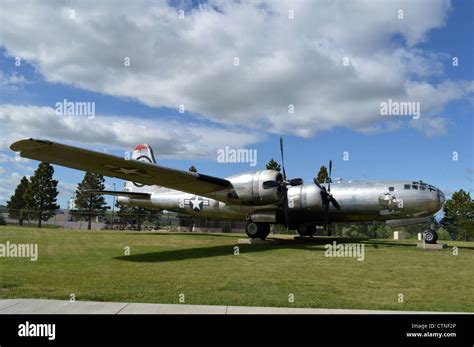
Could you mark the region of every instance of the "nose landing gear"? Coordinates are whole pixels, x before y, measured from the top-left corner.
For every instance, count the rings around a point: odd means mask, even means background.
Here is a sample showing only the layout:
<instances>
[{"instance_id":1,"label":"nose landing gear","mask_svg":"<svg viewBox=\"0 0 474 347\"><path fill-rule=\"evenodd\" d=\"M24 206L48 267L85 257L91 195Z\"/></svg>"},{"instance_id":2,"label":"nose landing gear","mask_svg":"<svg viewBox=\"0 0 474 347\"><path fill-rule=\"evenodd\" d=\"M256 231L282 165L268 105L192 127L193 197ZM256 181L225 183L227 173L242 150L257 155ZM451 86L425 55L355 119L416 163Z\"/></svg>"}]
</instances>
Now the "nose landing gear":
<instances>
[{"instance_id":1,"label":"nose landing gear","mask_svg":"<svg viewBox=\"0 0 474 347\"><path fill-rule=\"evenodd\" d=\"M423 232L423 236L426 243L431 244L436 244L436 243L438 239L438 235L436 231L434 230L428 229Z\"/></svg>"},{"instance_id":2,"label":"nose landing gear","mask_svg":"<svg viewBox=\"0 0 474 347\"><path fill-rule=\"evenodd\" d=\"M310 225L302 224L304 225L299 225L297 228L297 232L301 237L306 236L313 237L316 232L316 226L314 225Z\"/></svg>"}]
</instances>

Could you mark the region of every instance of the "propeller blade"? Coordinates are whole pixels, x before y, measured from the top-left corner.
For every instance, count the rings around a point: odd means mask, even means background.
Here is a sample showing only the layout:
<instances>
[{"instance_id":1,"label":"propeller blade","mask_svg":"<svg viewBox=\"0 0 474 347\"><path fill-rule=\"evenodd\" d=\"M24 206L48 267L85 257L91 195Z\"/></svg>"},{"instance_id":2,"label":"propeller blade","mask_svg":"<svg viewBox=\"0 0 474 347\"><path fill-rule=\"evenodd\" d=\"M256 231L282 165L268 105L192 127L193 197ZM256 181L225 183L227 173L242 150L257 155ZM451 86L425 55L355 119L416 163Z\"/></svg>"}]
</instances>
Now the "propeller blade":
<instances>
[{"instance_id":1,"label":"propeller blade","mask_svg":"<svg viewBox=\"0 0 474 347\"><path fill-rule=\"evenodd\" d=\"M280 137L280 141L281 163L282 173L283 179L282 190L283 200L282 198L284 216L285 220L286 227L289 228L289 217L288 194L288 190L287 185L288 183L286 179L286 174L284 162L284 152L283 137Z\"/></svg>"},{"instance_id":2,"label":"propeller blade","mask_svg":"<svg viewBox=\"0 0 474 347\"><path fill-rule=\"evenodd\" d=\"M296 179L291 179L289 183L292 186L298 186L303 184L303 179L299 178L294 178Z\"/></svg>"},{"instance_id":3,"label":"propeller blade","mask_svg":"<svg viewBox=\"0 0 474 347\"><path fill-rule=\"evenodd\" d=\"M289 228L289 213L288 198L287 189L285 185L283 195L283 207L285 222L287 228Z\"/></svg>"},{"instance_id":4,"label":"propeller blade","mask_svg":"<svg viewBox=\"0 0 474 347\"><path fill-rule=\"evenodd\" d=\"M324 187L319 184L319 182L318 182L316 177L312 179L314 180L313 181L318 188L322 190L323 190Z\"/></svg>"},{"instance_id":5,"label":"propeller blade","mask_svg":"<svg viewBox=\"0 0 474 347\"><path fill-rule=\"evenodd\" d=\"M283 180L286 181L286 175L284 161L284 156L283 143L283 139L284 138L280 137L280 148L282 164L282 168Z\"/></svg>"},{"instance_id":6,"label":"propeller blade","mask_svg":"<svg viewBox=\"0 0 474 347\"><path fill-rule=\"evenodd\" d=\"M341 208L339 204L335 198L331 196L330 199L331 202L334 207L338 210L342 209Z\"/></svg>"},{"instance_id":7,"label":"propeller blade","mask_svg":"<svg viewBox=\"0 0 474 347\"><path fill-rule=\"evenodd\" d=\"M332 165L332 160L330 160L329 165L328 183L328 192L330 192L331 179Z\"/></svg>"},{"instance_id":8,"label":"propeller blade","mask_svg":"<svg viewBox=\"0 0 474 347\"><path fill-rule=\"evenodd\" d=\"M324 206L324 227L325 231L329 231L328 227L329 223L329 217L330 203L338 210L342 209L339 204L335 198L331 195L330 191L332 168L332 159L329 162L329 168L327 180L328 185L327 189L318 182L316 177L312 179L316 186L320 189L320 193L322 198L322 202Z\"/></svg>"},{"instance_id":9,"label":"propeller blade","mask_svg":"<svg viewBox=\"0 0 474 347\"><path fill-rule=\"evenodd\" d=\"M269 181L264 181L262 185L263 189L269 189L277 187L280 185L278 182L271 180Z\"/></svg>"},{"instance_id":10,"label":"propeller blade","mask_svg":"<svg viewBox=\"0 0 474 347\"><path fill-rule=\"evenodd\" d=\"M324 205L324 228L327 232L327 229L329 221L329 201L326 201Z\"/></svg>"}]
</instances>

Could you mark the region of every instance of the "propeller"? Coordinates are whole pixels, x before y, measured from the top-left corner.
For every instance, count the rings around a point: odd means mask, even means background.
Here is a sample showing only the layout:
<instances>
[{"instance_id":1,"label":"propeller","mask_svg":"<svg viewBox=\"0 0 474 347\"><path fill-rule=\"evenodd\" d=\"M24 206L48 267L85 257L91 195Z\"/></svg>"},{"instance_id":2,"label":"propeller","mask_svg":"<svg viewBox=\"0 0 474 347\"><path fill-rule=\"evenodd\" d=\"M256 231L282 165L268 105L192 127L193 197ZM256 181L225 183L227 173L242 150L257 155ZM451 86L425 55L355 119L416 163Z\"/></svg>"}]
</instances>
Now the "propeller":
<instances>
[{"instance_id":1,"label":"propeller","mask_svg":"<svg viewBox=\"0 0 474 347\"><path fill-rule=\"evenodd\" d=\"M316 176L313 180L316 185L320 190L324 207L324 225L326 232L329 221L329 216L330 204L332 204L337 210L341 209L340 205L331 193L331 183L332 163L331 159L329 163L328 183L328 187L327 189L318 182Z\"/></svg>"},{"instance_id":2,"label":"propeller","mask_svg":"<svg viewBox=\"0 0 474 347\"><path fill-rule=\"evenodd\" d=\"M283 139L284 138L280 137L280 145L282 177L282 181L265 181L262 185L264 189L269 189L279 187L281 187L282 199L281 198L283 208L285 224L288 228L289 225L289 217L288 194L288 186L298 186L303 184L303 179L299 178L296 178L288 180L287 179L284 162L284 150Z\"/></svg>"},{"instance_id":3,"label":"propeller","mask_svg":"<svg viewBox=\"0 0 474 347\"><path fill-rule=\"evenodd\" d=\"M284 215L285 224L288 229L289 226L289 215L288 196L288 192L286 174L284 162L284 152L283 139L284 138L280 137L280 149L282 164L282 170L283 180L282 189L283 199L282 199Z\"/></svg>"}]
</instances>

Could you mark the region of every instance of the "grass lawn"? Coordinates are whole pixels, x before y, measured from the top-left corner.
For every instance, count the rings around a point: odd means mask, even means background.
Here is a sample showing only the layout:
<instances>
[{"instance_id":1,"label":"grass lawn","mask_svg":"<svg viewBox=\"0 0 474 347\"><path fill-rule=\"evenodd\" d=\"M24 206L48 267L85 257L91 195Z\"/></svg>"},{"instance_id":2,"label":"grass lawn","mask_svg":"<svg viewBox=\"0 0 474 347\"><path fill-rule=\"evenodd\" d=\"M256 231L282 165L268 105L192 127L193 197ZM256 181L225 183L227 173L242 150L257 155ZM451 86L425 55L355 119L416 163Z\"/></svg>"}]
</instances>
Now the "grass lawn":
<instances>
[{"instance_id":1,"label":"grass lawn","mask_svg":"<svg viewBox=\"0 0 474 347\"><path fill-rule=\"evenodd\" d=\"M73 292L78 300L166 303L178 303L179 294L184 293L186 304L193 304L333 308L448 311L474 311L474 242L447 242L451 248L441 251L424 251L416 248L416 240L397 241L389 240L346 240L365 243L365 260L360 262L353 258L326 258L324 244L331 242L329 238L320 238L311 242L284 241L278 245L240 245L240 255L234 255L234 246L241 235L229 234L119 232L101 231L66 231L58 229L43 229L9 226L0 226L0 243L38 243L39 257L36 262L26 258L0 258L0 298L41 298L68 299ZM459 254L454 256L451 246L458 246ZM130 247L130 255L124 256L124 247ZM289 294L294 294L294 303L289 302ZM399 294L403 294L403 302L399 304Z\"/></svg>"}]
</instances>

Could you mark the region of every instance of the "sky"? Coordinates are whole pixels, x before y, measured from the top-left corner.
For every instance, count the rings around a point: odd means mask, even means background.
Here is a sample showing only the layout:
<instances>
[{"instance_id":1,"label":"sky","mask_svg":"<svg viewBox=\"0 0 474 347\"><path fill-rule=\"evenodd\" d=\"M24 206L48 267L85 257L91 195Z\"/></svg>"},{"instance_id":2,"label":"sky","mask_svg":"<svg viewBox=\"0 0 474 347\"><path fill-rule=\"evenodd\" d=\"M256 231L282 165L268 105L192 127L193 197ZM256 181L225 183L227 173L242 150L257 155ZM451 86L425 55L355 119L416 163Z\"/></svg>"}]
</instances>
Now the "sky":
<instances>
[{"instance_id":1,"label":"sky","mask_svg":"<svg viewBox=\"0 0 474 347\"><path fill-rule=\"evenodd\" d=\"M284 136L286 171L289 177L300 177L309 183L321 166L333 160L333 177L356 180L400 179L425 181L442 189L448 196L461 188L472 192L474 174L473 135L474 95L474 2L469 0L365 1L191 1L80 1L0 1L0 205L8 200L22 177L31 175L39 163L28 159L17 160L9 145L22 138L42 138L123 156L141 142L150 144L160 165L187 170L192 164L202 173L221 177L262 169L271 157L280 162L279 137ZM65 208L84 172L55 166L55 177L59 182L59 204ZM231 163L218 161L218 153L226 148L256 151L256 166L249 162ZM94 116L58 113L57 104L64 101L94 104ZM389 104L410 103L413 107L408 114L384 113L381 108ZM106 178L107 189L121 189L123 181Z\"/></svg>"}]
</instances>

